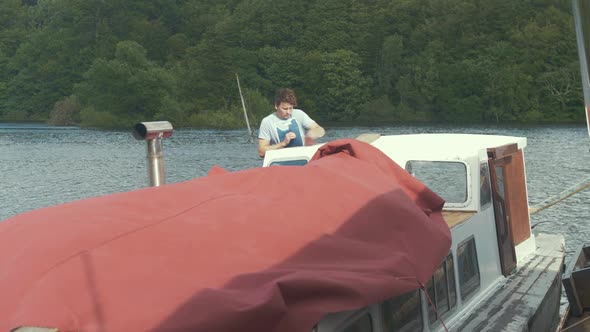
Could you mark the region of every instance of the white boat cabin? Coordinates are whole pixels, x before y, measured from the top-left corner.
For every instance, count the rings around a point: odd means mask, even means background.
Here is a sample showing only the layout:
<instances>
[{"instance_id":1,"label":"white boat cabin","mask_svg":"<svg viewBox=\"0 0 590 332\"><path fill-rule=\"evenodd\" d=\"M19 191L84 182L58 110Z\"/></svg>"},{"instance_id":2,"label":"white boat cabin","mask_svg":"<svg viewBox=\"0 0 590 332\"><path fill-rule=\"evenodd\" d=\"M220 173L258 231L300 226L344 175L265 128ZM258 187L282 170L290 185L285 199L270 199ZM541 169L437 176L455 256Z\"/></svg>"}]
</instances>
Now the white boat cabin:
<instances>
[{"instance_id":1,"label":"white boat cabin","mask_svg":"<svg viewBox=\"0 0 590 332\"><path fill-rule=\"evenodd\" d=\"M498 303L496 310L490 298L500 292L503 285L533 257L537 246L532 235L528 204L523 150L526 146L526 138L488 135L453 134L425 134L381 136L377 134L364 134L357 138L373 145L447 201L442 213L452 231L452 245L449 253L425 288L428 294L419 290L362 308L327 315L312 330L318 332L340 331L349 332L389 331L443 331L443 323L448 329L457 331L480 330L493 321L499 324L507 324L524 317L524 324L547 324L547 322L535 323L531 317L536 315L546 292L560 292L560 288L553 285L562 263L548 263L544 269L554 271L547 276L545 284L536 287L546 287L540 300L523 294L522 301L528 303L517 308L526 313L518 315L505 303ZM267 151L263 166L288 165L305 165L321 145ZM436 306L440 320L437 316L429 298ZM487 314L478 312L485 309L492 312ZM511 301L508 292L504 302Z\"/></svg>"}]
</instances>

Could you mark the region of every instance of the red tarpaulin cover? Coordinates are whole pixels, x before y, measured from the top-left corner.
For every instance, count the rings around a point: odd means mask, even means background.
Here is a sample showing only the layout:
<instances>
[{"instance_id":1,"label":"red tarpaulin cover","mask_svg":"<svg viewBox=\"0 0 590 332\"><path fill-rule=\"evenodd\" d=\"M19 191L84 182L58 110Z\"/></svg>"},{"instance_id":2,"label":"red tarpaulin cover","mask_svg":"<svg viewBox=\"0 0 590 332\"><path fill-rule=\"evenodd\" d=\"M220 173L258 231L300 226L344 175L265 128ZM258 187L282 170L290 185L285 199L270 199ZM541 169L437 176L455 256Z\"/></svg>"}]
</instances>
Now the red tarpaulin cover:
<instances>
[{"instance_id":1,"label":"red tarpaulin cover","mask_svg":"<svg viewBox=\"0 0 590 332\"><path fill-rule=\"evenodd\" d=\"M362 307L415 289L427 281L450 250L450 232L441 215L442 199L421 184L374 147L356 140L338 140L321 148L308 165L260 168L236 172L213 171L210 176L185 182L89 199L25 213L0 223L0 332L23 325L55 327L67 331L307 331L327 313Z\"/></svg>"}]
</instances>

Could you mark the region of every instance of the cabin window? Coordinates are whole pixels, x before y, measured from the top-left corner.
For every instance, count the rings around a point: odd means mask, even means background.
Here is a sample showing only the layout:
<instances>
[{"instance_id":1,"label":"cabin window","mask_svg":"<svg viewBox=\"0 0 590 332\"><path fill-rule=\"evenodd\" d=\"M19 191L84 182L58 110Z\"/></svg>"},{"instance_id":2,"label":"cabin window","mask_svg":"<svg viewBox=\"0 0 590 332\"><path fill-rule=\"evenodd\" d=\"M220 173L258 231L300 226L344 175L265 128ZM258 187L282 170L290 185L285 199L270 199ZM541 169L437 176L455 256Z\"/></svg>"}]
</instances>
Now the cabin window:
<instances>
[{"instance_id":1,"label":"cabin window","mask_svg":"<svg viewBox=\"0 0 590 332\"><path fill-rule=\"evenodd\" d=\"M383 302L381 305L384 331L388 332L393 331L405 332L407 331L422 331L421 306L420 296L418 290L416 290Z\"/></svg>"},{"instance_id":2,"label":"cabin window","mask_svg":"<svg viewBox=\"0 0 590 332\"><path fill-rule=\"evenodd\" d=\"M502 166L496 166L495 169L497 181L498 191L498 193L503 200L505 199L504 180L504 167Z\"/></svg>"},{"instance_id":3,"label":"cabin window","mask_svg":"<svg viewBox=\"0 0 590 332\"><path fill-rule=\"evenodd\" d=\"M269 164L269 166L303 166L307 164L309 160L305 159L297 159L295 160L290 160L274 161Z\"/></svg>"},{"instance_id":4,"label":"cabin window","mask_svg":"<svg viewBox=\"0 0 590 332\"><path fill-rule=\"evenodd\" d=\"M491 188L490 183L491 185L489 170L488 163L480 163L480 205L482 210L490 206L491 200Z\"/></svg>"},{"instance_id":5,"label":"cabin window","mask_svg":"<svg viewBox=\"0 0 590 332\"><path fill-rule=\"evenodd\" d=\"M412 160L407 162L405 167L407 171L444 199L447 205L463 205L468 201L467 173L467 169L465 164L461 162L433 161L426 161Z\"/></svg>"},{"instance_id":6,"label":"cabin window","mask_svg":"<svg viewBox=\"0 0 590 332\"><path fill-rule=\"evenodd\" d=\"M451 253L448 257L447 255L446 264L446 268L447 278L449 289L449 304L452 309L456 306L456 286L455 281L454 262L452 254Z\"/></svg>"},{"instance_id":7,"label":"cabin window","mask_svg":"<svg viewBox=\"0 0 590 332\"><path fill-rule=\"evenodd\" d=\"M457 252L458 267L460 290L461 298L465 299L480 288L480 274L478 264L476 248L475 243L475 239L472 237L458 245Z\"/></svg>"},{"instance_id":8,"label":"cabin window","mask_svg":"<svg viewBox=\"0 0 590 332\"><path fill-rule=\"evenodd\" d=\"M355 321L354 322L343 329L342 332L372 332L373 330L371 317L369 313L365 313Z\"/></svg>"},{"instance_id":9,"label":"cabin window","mask_svg":"<svg viewBox=\"0 0 590 332\"><path fill-rule=\"evenodd\" d=\"M456 305L456 290L453 263L453 257L450 253L435 272L431 280L426 285L427 294L431 301L436 305L436 309L441 316L453 309ZM438 320L435 311L430 302L428 304L428 310L429 322L432 324Z\"/></svg>"}]
</instances>

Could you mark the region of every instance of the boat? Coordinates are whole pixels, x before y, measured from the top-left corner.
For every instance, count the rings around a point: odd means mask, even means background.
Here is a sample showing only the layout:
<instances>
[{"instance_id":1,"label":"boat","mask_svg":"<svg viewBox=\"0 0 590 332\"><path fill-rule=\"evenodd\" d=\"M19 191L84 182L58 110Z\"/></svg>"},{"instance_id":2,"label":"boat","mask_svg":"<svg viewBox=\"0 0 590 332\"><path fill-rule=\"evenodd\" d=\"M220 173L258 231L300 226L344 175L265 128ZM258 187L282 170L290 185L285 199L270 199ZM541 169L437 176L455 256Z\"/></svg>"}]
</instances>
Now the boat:
<instances>
[{"instance_id":1,"label":"boat","mask_svg":"<svg viewBox=\"0 0 590 332\"><path fill-rule=\"evenodd\" d=\"M590 309L590 243L584 243L573 257L572 263L568 264L562 278L562 281L568 301L569 305L560 324L560 330L565 331L586 331L590 330L590 312L587 310Z\"/></svg>"},{"instance_id":2,"label":"boat","mask_svg":"<svg viewBox=\"0 0 590 332\"><path fill-rule=\"evenodd\" d=\"M261 167L232 173L216 167L206 177L78 201L25 213L0 222L0 331L339 331L554 331L559 321L560 278L564 254L564 239L559 235L532 234L527 199L524 158L525 138L487 135L433 134L382 136L370 133L354 139L339 140L311 146L268 151Z\"/></svg>"},{"instance_id":3,"label":"boat","mask_svg":"<svg viewBox=\"0 0 590 332\"><path fill-rule=\"evenodd\" d=\"M558 327L558 331L567 331L571 332L586 331L590 331L590 243L583 243L568 263L562 277L562 282L568 302L567 307L562 317ZM588 1L572 0L577 44L580 66L581 78L583 90L587 127L590 135L590 69L588 60L588 56L590 51L590 7Z\"/></svg>"},{"instance_id":4,"label":"boat","mask_svg":"<svg viewBox=\"0 0 590 332\"><path fill-rule=\"evenodd\" d=\"M315 331L498 331L555 331L560 321L561 274L564 257L564 238L560 235L532 234L527 196L524 162L525 138L487 135L441 134L428 134L381 136L377 134L367 134L357 138L377 148L444 199L443 216L452 233L452 244L447 256L424 287L362 307L328 315L319 322ZM263 166L286 165L304 165L314 158L317 146L268 151Z\"/></svg>"}]
</instances>

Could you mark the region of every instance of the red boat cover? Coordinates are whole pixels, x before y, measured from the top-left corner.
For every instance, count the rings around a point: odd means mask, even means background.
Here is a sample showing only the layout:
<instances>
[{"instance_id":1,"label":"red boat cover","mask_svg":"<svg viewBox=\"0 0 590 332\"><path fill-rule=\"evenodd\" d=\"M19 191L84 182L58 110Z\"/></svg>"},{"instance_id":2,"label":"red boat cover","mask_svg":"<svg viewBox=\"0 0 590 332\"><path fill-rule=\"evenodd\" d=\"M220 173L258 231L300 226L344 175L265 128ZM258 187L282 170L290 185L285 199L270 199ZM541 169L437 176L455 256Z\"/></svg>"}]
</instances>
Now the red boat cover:
<instances>
[{"instance_id":1,"label":"red boat cover","mask_svg":"<svg viewBox=\"0 0 590 332\"><path fill-rule=\"evenodd\" d=\"M372 146L355 140L338 140L321 148L308 165L260 168L236 172L215 171L210 176L185 182L89 199L25 213L0 223L0 332L24 325L53 327L68 331L308 331L327 313L362 307L415 289L427 281L449 251L451 241L449 229L441 215L443 200Z\"/></svg>"}]
</instances>

